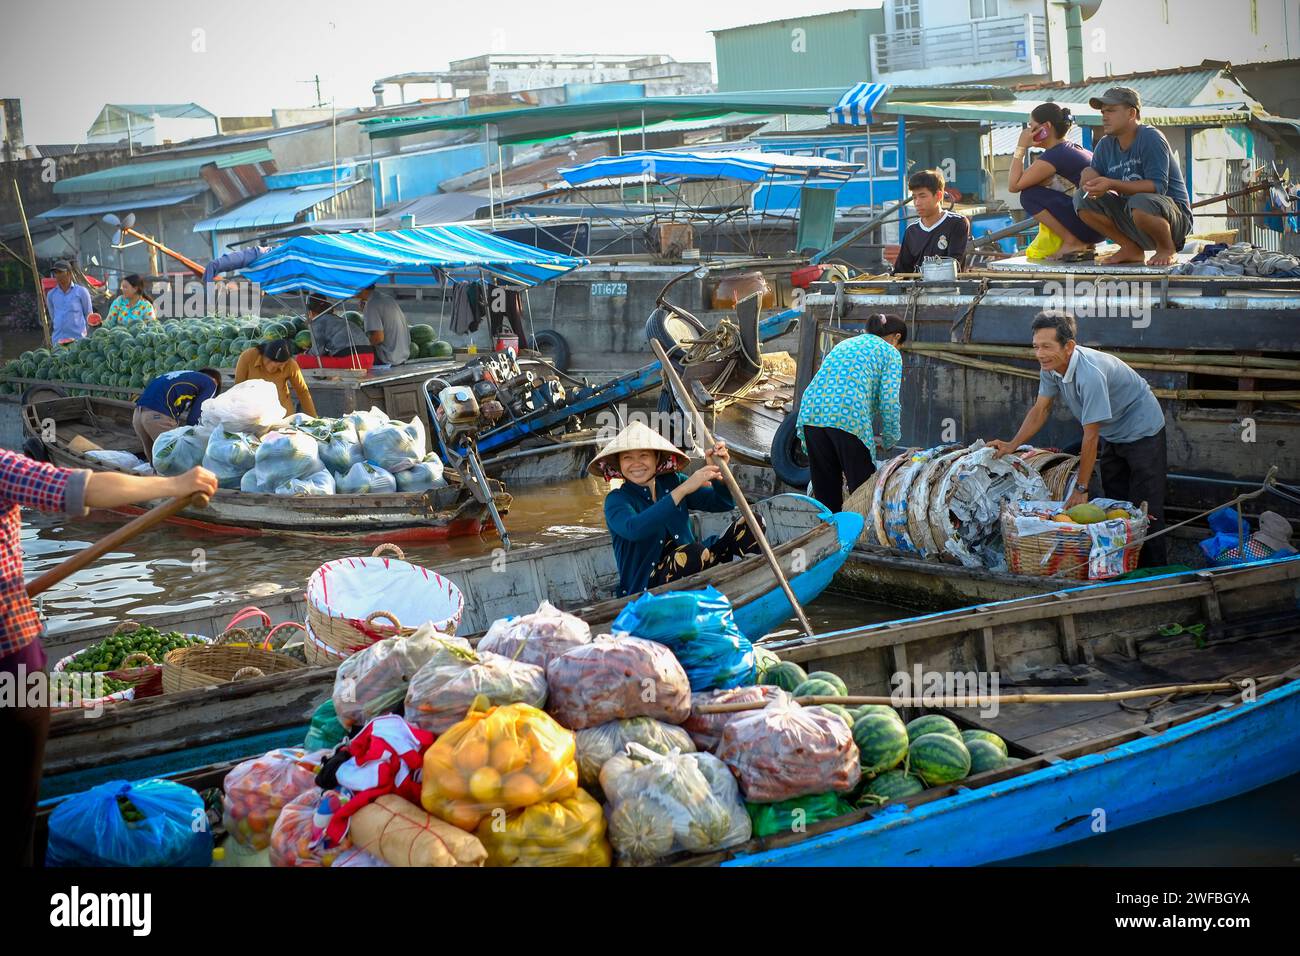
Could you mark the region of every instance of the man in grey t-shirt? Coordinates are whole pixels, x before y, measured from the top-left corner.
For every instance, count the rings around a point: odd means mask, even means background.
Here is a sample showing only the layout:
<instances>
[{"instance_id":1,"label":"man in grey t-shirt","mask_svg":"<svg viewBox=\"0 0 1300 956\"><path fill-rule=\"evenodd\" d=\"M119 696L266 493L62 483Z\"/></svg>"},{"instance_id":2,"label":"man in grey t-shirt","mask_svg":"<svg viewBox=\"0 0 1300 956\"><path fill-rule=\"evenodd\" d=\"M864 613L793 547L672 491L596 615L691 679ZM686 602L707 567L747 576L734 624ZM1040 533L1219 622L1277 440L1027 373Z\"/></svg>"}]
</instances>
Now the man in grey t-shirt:
<instances>
[{"instance_id":1,"label":"man in grey t-shirt","mask_svg":"<svg viewBox=\"0 0 1300 956\"><path fill-rule=\"evenodd\" d=\"M1098 496L1087 485L1095 461L1099 467L1103 494L1110 498L1148 506L1148 536L1163 529L1167 476L1167 455L1164 414L1147 381L1125 363L1099 350L1077 345L1075 318L1067 312L1041 311L1032 322L1033 347L1041 368L1039 395L1012 441L990 440L998 457L1013 451L1037 434L1046 423L1058 395L1084 428L1075 489L1066 503L1067 508ZM1143 546L1141 566L1160 566L1166 564L1166 542L1159 537Z\"/></svg>"},{"instance_id":2,"label":"man in grey t-shirt","mask_svg":"<svg viewBox=\"0 0 1300 956\"><path fill-rule=\"evenodd\" d=\"M408 323L399 305L391 295L369 288L359 291L358 296L363 306L364 328L375 351L377 364L394 366L402 364L409 359L411 348L411 343Z\"/></svg>"}]
</instances>

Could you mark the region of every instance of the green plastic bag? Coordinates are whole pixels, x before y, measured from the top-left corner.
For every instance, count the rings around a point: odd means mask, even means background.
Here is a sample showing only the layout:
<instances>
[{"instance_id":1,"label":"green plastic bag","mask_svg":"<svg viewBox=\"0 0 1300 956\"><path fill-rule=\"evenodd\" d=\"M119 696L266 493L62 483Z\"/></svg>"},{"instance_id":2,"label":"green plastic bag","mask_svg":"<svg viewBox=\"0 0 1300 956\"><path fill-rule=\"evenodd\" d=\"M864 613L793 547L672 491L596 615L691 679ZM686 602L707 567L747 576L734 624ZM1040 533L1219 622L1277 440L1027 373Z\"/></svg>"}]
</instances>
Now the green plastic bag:
<instances>
[{"instance_id":1,"label":"green plastic bag","mask_svg":"<svg viewBox=\"0 0 1300 956\"><path fill-rule=\"evenodd\" d=\"M346 735L346 731L337 716L332 696L318 706L313 714L303 746L307 750L327 749L333 751Z\"/></svg>"},{"instance_id":2,"label":"green plastic bag","mask_svg":"<svg viewBox=\"0 0 1300 956\"><path fill-rule=\"evenodd\" d=\"M833 818L854 811L854 807L834 791L821 794L804 796L775 803L745 803L751 819L754 837L766 837L781 833L800 832L808 825Z\"/></svg>"}]
</instances>

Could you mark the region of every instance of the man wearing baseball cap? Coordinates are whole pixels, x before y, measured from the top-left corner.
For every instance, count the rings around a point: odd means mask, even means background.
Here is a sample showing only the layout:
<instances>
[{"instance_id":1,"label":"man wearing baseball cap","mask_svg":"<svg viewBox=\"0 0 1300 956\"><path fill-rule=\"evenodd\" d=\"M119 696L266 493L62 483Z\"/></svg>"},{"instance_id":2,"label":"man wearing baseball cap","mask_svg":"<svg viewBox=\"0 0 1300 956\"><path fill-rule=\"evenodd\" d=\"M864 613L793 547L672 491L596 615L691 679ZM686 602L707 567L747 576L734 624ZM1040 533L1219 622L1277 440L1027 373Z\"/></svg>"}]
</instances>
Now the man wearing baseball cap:
<instances>
[{"instance_id":1,"label":"man wearing baseball cap","mask_svg":"<svg viewBox=\"0 0 1300 956\"><path fill-rule=\"evenodd\" d=\"M84 338L87 333L87 321L93 310L91 298L86 288L73 282L70 261L59 260L54 263L54 274L57 284L47 292L47 304L52 324L51 339L56 344Z\"/></svg>"},{"instance_id":2,"label":"man wearing baseball cap","mask_svg":"<svg viewBox=\"0 0 1300 956\"><path fill-rule=\"evenodd\" d=\"M1120 251L1096 262L1105 265L1145 262L1154 266L1170 266L1193 226L1189 195L1177 156L1161 132L1140 122L1141 102L1136 89L1115 86L1088 103L1101 112L1104 137L1096 144L1091 165L1082 171L1074 205L1082 221L1120 246ZM1156 251L1148 261L1143 250Z\"/></svg>"}]
</instances>

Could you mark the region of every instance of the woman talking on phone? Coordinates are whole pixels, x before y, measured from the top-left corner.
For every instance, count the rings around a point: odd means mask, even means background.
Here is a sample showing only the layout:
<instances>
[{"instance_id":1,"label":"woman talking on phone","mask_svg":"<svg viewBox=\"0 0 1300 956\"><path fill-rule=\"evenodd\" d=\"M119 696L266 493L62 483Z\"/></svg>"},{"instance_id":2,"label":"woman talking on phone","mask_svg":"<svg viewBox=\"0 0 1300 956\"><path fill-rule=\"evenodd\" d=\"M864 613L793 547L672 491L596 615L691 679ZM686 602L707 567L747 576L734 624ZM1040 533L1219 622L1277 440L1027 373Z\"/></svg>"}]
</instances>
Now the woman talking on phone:
<instances>
[{"instance_id":1,"label":"woman talking on phone","mask_svg":"<svg viewBox=\"0 0 1300 956\"><path fill-rule=\"evenodd\" d=\"M1061 261L1084 261L1093 258L1093 246L1104 238L1080 219L1073 206L1073 192L1078 187L1080 174L1092 161L1092 152L1064 139L1073 123L1069 109L1053 103L1045 103L1031 110L1029 125L1022 132L1014 152L1009 172L1008 191L1020 194L1022 208L1036 220L1061 238L1063 244L1052 258ZM1025 169L1023 160L1030 147L1041 148L1045 151Z\"/></svg>"}]
</instances>

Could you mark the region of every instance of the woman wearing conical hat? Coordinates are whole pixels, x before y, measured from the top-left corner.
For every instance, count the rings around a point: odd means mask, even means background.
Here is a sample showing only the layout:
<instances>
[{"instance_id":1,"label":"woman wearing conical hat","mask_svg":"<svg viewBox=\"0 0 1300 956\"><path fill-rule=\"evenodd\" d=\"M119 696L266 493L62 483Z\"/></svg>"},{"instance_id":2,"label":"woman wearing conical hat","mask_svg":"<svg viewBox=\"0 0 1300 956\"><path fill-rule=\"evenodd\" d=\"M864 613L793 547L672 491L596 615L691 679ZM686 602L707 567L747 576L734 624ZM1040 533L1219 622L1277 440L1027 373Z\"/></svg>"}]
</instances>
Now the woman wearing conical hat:
<instances>
[{"instance_id":1,"label":"woman wearing conical hat","mask_svg":"<svg viewBox=\"0 0 1300 956\"><path fill-rule=\"evenodd\" d=\"M700 571L743 554L757 553L760 548L741 517L721 535L697 542L689 522L689 511L727 512L736 506L722 479L718 462L730 461L725 443L719 442L706 453L706 463L689 476L683 472L688 460L674 445L644 424L634 422L622 430L594 459L588 469L591 474L610 480L621 477L623 484L609 493L605 502L606 523L611 534L620 577L619 596L632 595Z\"/></svg>"}]
</instances>

